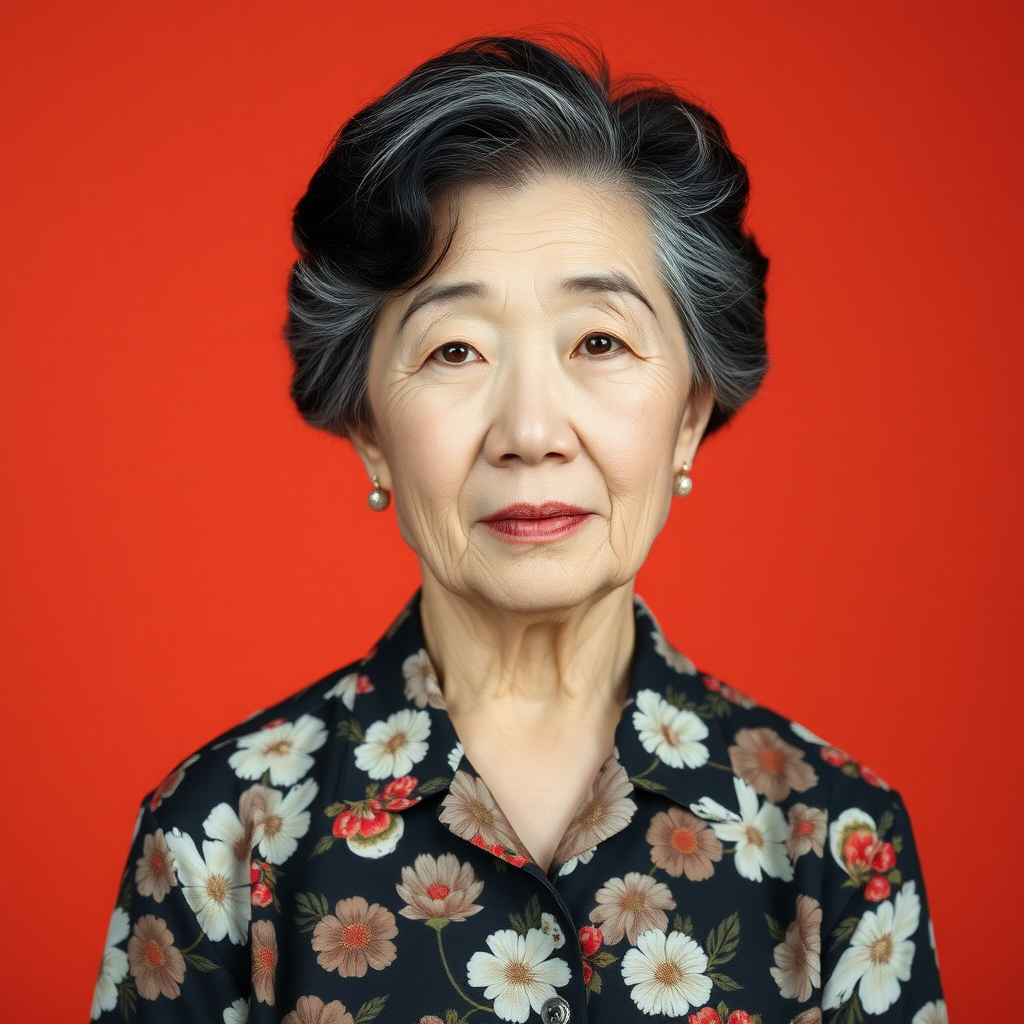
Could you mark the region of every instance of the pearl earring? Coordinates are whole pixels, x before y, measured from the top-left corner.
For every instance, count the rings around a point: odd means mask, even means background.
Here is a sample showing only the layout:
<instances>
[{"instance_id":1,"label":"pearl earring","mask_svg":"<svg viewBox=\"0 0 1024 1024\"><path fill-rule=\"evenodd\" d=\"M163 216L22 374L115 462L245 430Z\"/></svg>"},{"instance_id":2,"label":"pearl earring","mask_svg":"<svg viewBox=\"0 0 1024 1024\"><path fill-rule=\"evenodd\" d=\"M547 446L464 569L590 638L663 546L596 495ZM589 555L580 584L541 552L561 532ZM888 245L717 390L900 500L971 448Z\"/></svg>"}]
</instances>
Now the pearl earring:
<instances>
[{"instance_id":1,"label":"pearl earring","mask_svg":"<svg viewBox=\"0 0 1024 1024\"><path fill-rule=\"evenodd\" d=\"M378 512L384 511L390 505L390 497L387 491L381 488L378 482L378 478L375 474L372 478L373 488L368 497L368 502L371 509Z\"/></svg>"},{"instance_id":2,"label":"pearl earring","mask_svg":"<svg viewBox=\"0 0 1024 1024\"><path fill-rule=\"evenodd\" d=\"M691 477L689 475L690 463L683 463L682 471L674 476L673 491L674 495L678 497L685 497L691 493L693 484Z\"/></svg>"}]
</instances>

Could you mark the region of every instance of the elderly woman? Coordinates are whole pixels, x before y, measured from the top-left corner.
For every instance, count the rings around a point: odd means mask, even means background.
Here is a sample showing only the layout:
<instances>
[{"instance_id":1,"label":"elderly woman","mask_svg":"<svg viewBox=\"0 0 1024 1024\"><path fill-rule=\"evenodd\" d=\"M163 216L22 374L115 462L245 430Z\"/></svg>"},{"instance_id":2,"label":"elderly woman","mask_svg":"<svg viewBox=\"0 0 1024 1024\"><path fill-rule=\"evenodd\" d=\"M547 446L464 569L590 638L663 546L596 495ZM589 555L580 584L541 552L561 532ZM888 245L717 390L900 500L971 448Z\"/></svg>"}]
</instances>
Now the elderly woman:
<instances>
[{"instance_id":1,"label":"elderly woman","mask_svg":"<svg viewBox=\"0 0 1024 1024\"><path fill-rule=\"evenodd\" d=\"M676 497L686 498L699 442L751 397L764 374L764 258L743 226L748 179L714 117L660 85L610 85L606 66L515 38L476 39L429 61L347 123L296 209L288 339L295 359L294 398L309 422L352 439L371 479L370 508L393 511L422 568L422 589L365 657L239 726L183 762L145 799L94 998L94 1020L312 1024L639 1021L651 1016L709 1024L875 1020L936 1024L945 1018L921 874L902 800L863 765L705 673L669 645L633 583Z\"/></svg>"}]
</instances>

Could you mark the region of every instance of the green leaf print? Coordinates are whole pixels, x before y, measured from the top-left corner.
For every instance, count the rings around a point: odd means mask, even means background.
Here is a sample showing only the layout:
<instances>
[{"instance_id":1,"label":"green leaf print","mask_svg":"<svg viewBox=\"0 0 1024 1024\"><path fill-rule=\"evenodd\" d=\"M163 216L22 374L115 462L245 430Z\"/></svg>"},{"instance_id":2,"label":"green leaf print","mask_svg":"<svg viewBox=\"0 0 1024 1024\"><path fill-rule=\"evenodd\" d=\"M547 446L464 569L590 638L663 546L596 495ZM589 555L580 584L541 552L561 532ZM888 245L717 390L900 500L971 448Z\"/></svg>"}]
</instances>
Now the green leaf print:
<instances>
[{"instance_id":1,"label":"green leaf print","mask_svg":"<svg viewBox=\"0 0 1024 1024\"><path fill-rule=\"evenodd\" d=\"M727 962L733 958L738 945L740 928L738 912L734 912L710 932L707 944L708 969Z\"/></svg>"},{"instance_id":2,"label":"green leaf print","mask_svg":"<svg viewBox=\"0 0 1024 1024\"><path fill-rule=\"evenodd\" d=\"M298 893L295 899L296 910L295 921L302 932L312 931L320 921L330 914L329 904L325 896L312 893Z\"/></svg>"},{"instance_id":3,"label":"green leaf print","mask_svg":"<svg viewBox=\"0 0 1024 1024\"><path fill-rule=\"evenodd\" d=\"M365 1024L375 1018L381 1013L388 998L388 995L384 995L373 998L362 1004L357 1012L354 1016L354 1024Z\"/></svg>"}]
</instances>

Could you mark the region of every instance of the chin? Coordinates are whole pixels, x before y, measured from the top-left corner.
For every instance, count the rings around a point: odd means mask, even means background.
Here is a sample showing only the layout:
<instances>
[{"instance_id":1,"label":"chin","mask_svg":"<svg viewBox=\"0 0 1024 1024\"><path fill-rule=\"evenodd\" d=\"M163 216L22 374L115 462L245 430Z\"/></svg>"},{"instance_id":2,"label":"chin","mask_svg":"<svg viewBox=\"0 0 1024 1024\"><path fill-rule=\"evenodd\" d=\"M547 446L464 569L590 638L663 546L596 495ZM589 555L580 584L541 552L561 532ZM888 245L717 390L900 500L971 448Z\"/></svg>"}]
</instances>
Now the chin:
<instances>
[{"instance_id":1,"label":"chin","mask_svg":"<svg viewBox=\"0 0 1024 1024\"><path fill-rule=\"evenodd\" d=\"M633 575L594 572L593 564L568 569L564 566L540 566L527 562L504 574L493 572L493 565L486 579L476 581L466 596L474 602L485 602L505 613L530 616L557 617L560 613L568 615L577 609L603 597L631 582Z\"/></svg>"}]
</instances>

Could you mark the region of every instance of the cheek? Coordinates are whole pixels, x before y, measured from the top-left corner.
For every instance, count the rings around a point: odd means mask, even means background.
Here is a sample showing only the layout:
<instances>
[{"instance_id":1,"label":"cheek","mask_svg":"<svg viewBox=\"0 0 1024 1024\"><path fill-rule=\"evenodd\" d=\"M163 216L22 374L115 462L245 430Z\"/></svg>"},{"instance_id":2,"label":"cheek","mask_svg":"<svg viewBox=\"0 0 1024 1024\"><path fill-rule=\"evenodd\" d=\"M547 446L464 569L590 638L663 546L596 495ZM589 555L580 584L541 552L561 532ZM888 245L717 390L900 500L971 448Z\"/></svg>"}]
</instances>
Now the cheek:
<instances>
[{"instance_id":1,"label":"cheek","mask_svg":"<svg viewBox=\"0 0 1024 1024\"><path fill-rule=\"evenodd\" d=\"M588 433L593 439L588 446L599 460L611 490L623 499L629 496L639 500L670 487L673 459L682 417L683 397L665 381L658 387L646 381L634 386L611 390L594 403L588 415Z\"/></svg>"},{"instance_id":2,"label":"cheek","mask_svg":"<svg viewBox=\"0 0 1024 1024\"><path fill-rule=\"evenodd\" d=\"M605 397L594 409L599 414L591 418L588 432L594 440L588 446L601 472L610 502L609 542L620 558L633 566L642 560L667 520L671 506L673 459L682 416L683 395L666 379L654 387L650 381Z\"/></svg>"},{"instance_id":3,"label":"cheek","mask_svg":"<svg viewBox=\"0 0 1024 1024\"><path fill-rule=\"evenodd\" d=\"M390 430L382 440L392 477L398 524L407 542L417 551L434 536L459 530L459 497L478 447L466 423L453 413L450 404L440 405L414 397L390 418Z\"/></svg>"}]
</instances>

